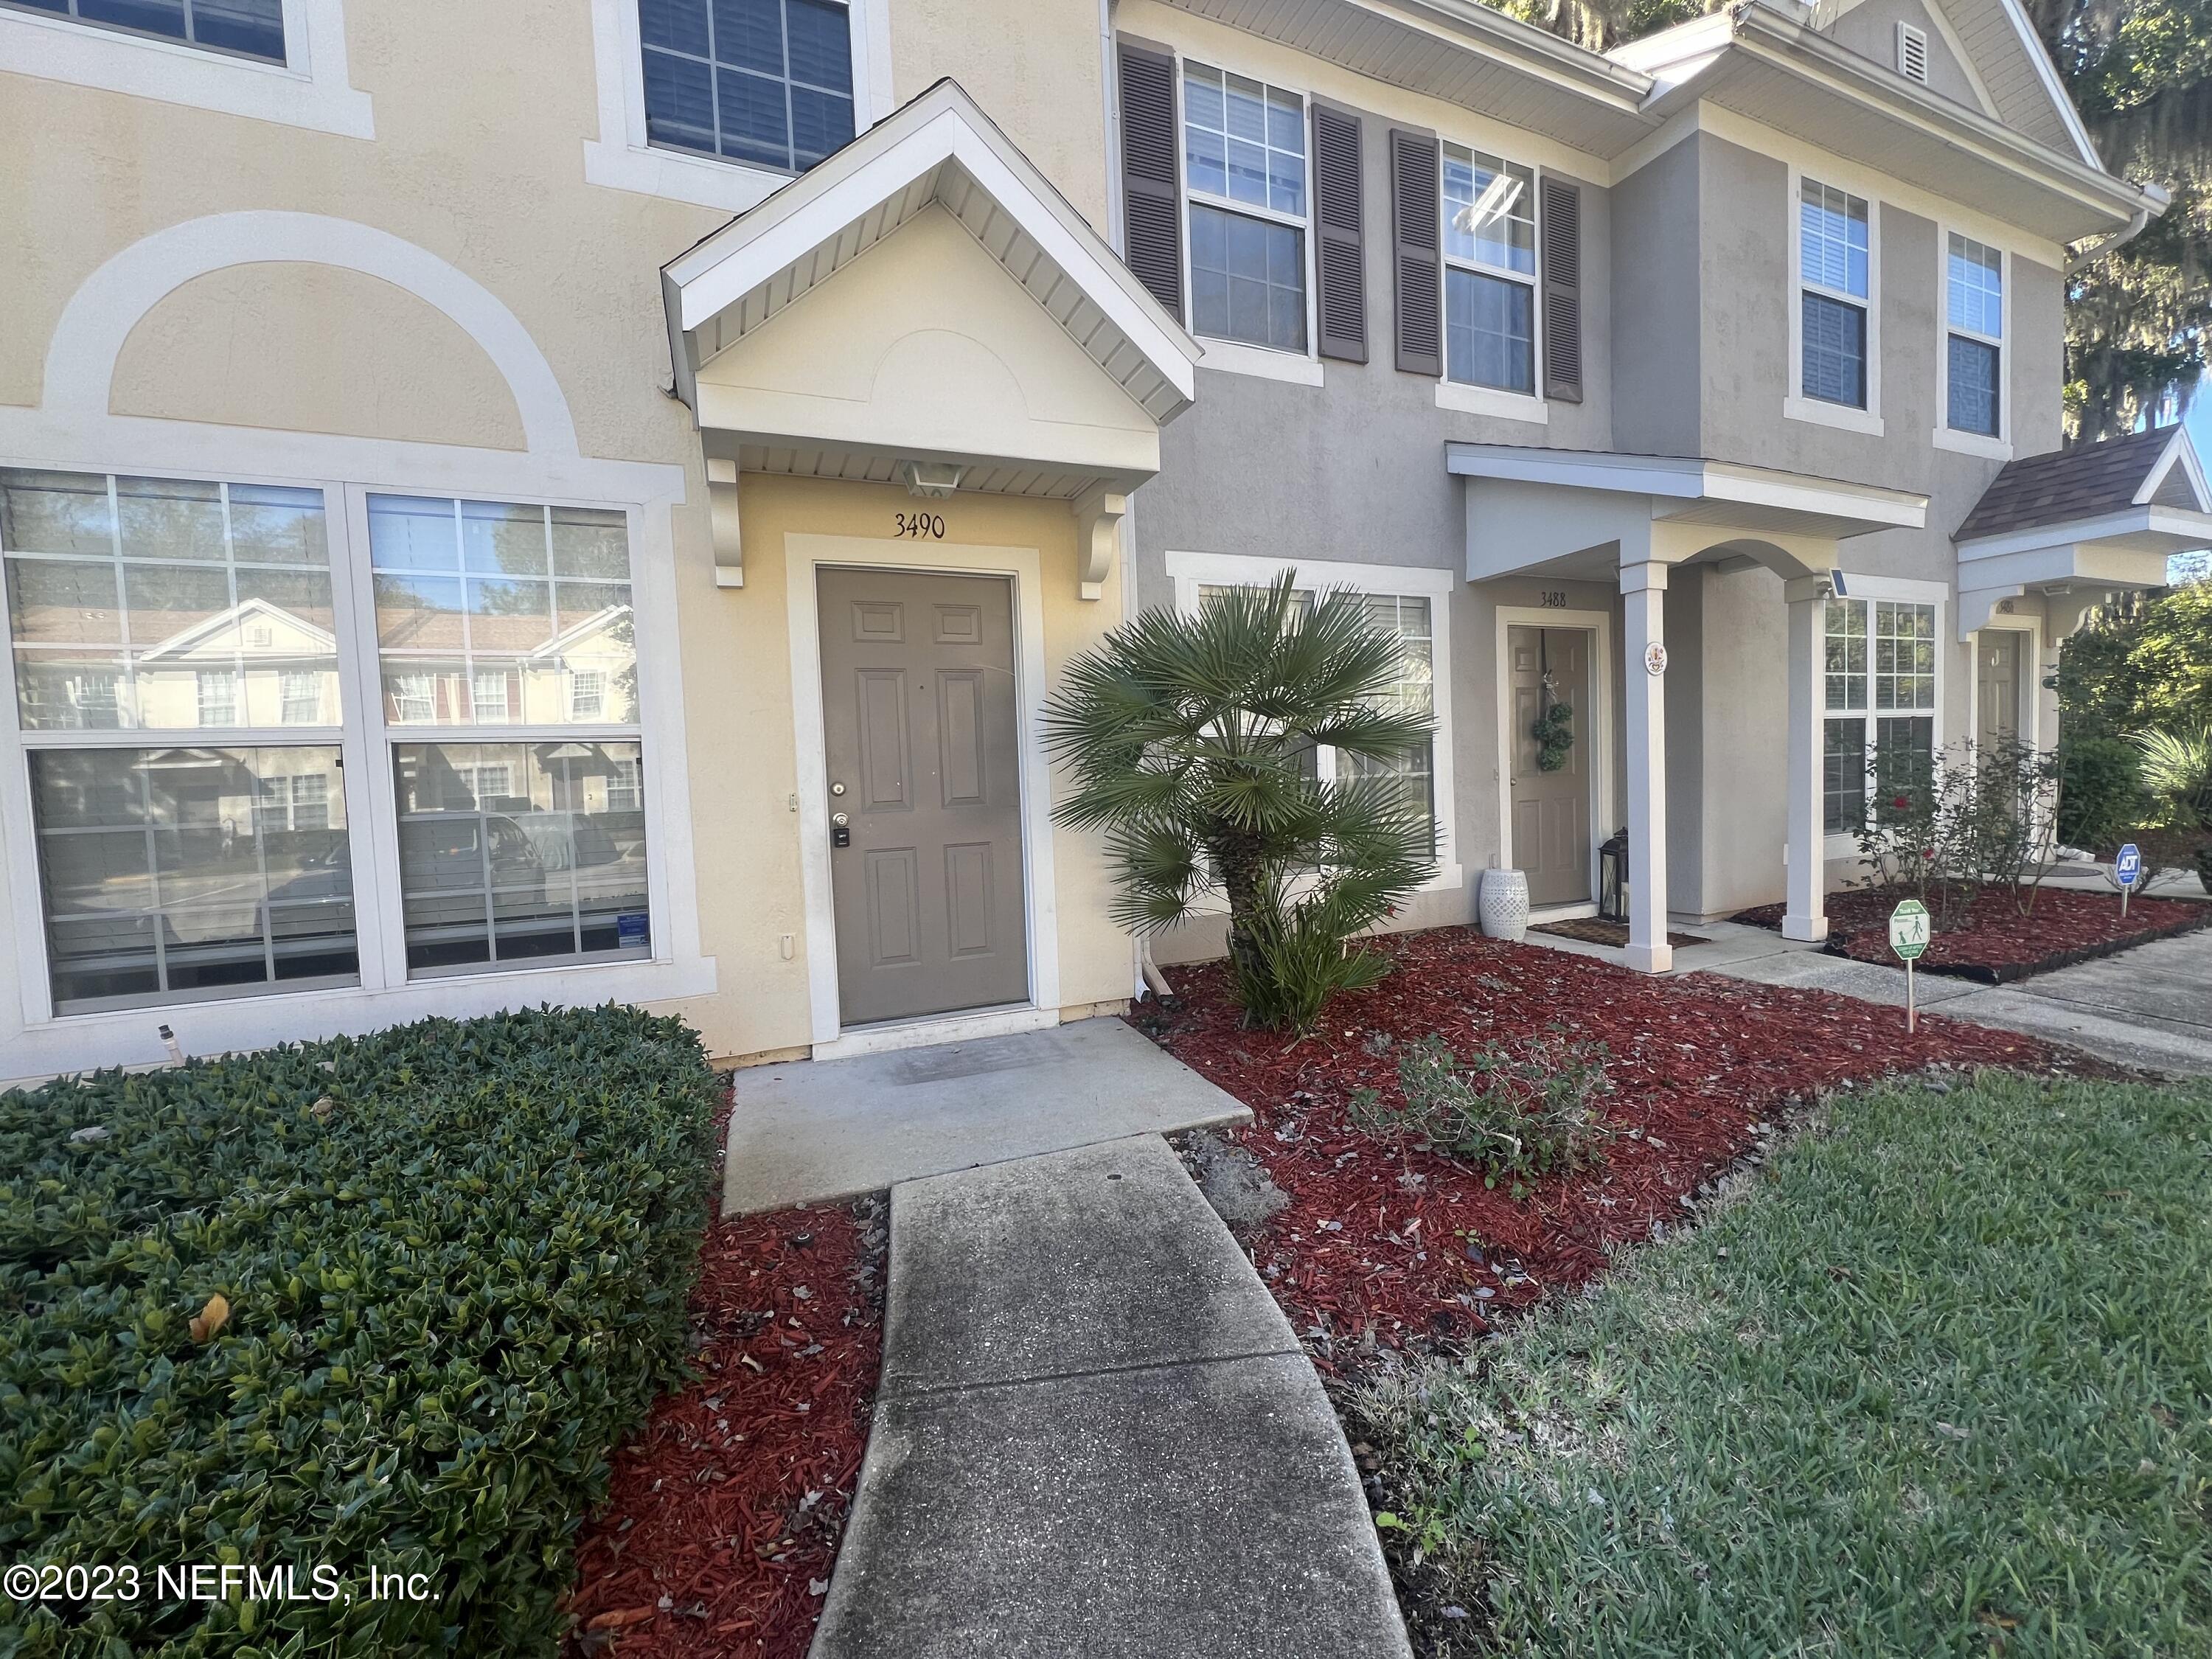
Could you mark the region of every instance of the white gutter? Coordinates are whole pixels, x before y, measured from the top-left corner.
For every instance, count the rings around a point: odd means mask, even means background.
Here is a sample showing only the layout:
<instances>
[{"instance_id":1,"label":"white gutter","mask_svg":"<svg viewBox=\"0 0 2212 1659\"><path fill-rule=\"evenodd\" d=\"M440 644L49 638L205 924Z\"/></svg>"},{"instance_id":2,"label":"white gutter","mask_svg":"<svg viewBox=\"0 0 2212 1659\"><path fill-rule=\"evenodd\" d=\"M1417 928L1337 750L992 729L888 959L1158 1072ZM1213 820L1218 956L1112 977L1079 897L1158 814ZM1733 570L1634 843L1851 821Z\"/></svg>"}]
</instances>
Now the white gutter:
<instances>
[{"instance_id":1,"label":"white gutter","mask_svg":"<svg viewBox=\"0 0 2212 1659\"><path fill-rule=\"evenodd\" d=\"M2140 187L2144 198L2143 204L2135 211L2127 228L2097 241L2069 257L2063 268L2063 276L2069 279L2139 236L2153 217L2161 216L2171 203L2171 193L2162 185L2148 182Z\"/></svg>"}]
</instances>

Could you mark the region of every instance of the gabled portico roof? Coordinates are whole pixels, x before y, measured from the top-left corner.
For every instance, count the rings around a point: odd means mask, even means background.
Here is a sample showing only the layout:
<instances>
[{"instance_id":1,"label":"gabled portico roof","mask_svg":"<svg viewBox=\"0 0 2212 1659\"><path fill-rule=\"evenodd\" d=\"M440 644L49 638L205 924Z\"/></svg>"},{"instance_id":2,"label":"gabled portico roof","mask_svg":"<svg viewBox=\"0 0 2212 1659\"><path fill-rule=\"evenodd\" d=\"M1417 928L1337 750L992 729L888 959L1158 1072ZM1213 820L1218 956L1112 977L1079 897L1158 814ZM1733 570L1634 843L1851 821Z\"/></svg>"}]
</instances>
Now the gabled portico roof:
<instances>
[{"instance_id":1,"label":"gabled portico roof","mask_svg":"<svg viewBox=\"0 0 2212 1659\"><path fill-rule=\"evenodd\" d=\"M662 279L678 396L696 410L697 368L762 325L932 205L941 205L1036 301L1074 343L1158 422L1172 419L1194 401L1199 346L1136 280L1115 252L953 80L940 81L829 158L664 267Z\"/></svg>"},{"instance_id":2,"label":"gabled portico roof","mask_svg":"<svg viewBox=\"0 0 2212 1659\"><path fill-rule=\"evenodd\" d=\"M2049 598L2096 596L2112 589L2160 586L2170 555L2212 545L2212 489L2185 429L2177 425L2012 461L1996 477L1954 535L1959 560L1961 635L1983 624L1996 603L2037 590Z\"/></svg>"}]
</instances>

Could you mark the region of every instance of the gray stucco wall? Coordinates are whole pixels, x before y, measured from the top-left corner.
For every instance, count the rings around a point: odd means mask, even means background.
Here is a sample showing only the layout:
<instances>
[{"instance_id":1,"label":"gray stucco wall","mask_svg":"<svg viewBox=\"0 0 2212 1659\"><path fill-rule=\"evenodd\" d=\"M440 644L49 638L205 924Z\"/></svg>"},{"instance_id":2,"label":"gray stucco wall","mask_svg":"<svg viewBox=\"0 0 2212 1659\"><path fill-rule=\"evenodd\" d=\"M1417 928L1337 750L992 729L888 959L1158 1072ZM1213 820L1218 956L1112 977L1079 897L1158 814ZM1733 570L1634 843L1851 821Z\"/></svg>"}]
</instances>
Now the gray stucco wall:
<instances>
[{"instance_id":1,"label":"gray stucco wall","mask_svg":"<svg viewBox=\"0 0 2212 1659\"><path fill-rule=\"evenodd\" d=\"M1966 73L1922 0L1864 0L1826 30L1829 36L1839 45L1890 70L1898 69L1896 26L1900 21L1921 29L1928 40L1928 87L1940 94L1978 111L1981 106Z\"/></svg>"},{"instance_id":2,"label":"gray stucco wall","mask_svg":"<svg viewBox=\"0 0 2212 1659\"><path fill-rule=\"evenodd\" d=\"M1699 453L1702 378L1698 228L1700 178L1695 139L1680 143L1613 188L1610 195L1613 239L1620 252L1613 263L1609 289L1612 332L1621 349L1612 355L1613 433L1618 447L1629 453L1687 456Z\"/></svg>"},{"instance_id":3,"label":"gray stucco wall","mask_svg":"<svg viewBox=\"0 0 2212 1659\"><path fill-rule=\"evenodd\" d=\"M1785 417L1790 313L1789 173L1782 161L1705 134L1685 140L1610 191L1584 185L1585 403L1549 404L1547 426L1438 410L1433 380L1395 368L1386 120L1363 116L1370 362L1324 362L1322 388L1200 368L1198 404L1163 433L1164 471L1135 496L1129 530L1136 605L1172 604L1167 550L1462 570L1466 551L1462 487L1443 471L1449 440L1708 457L1929 493L1929 527L1856 538L1843 546L1847 569L1948 582L1955 567L1948 538L2001 463L1935 448L1936 356L1942 343L1938 225L1894 206L1880 215L1881 436ZM1779 580L1761 568L1722 572L1710 565L1678 569L1668 599L1669 902L1680 914L1709 917L1782 897L1786 752L1785 611ZM1613 618L1608 736L1613 823L1593 814L1594 840L1610 835L1625 811L1620 600L1612 584L1528 577L1457 587L1449 603L1454 658L1437 690L1453 714L1456 889L1419 896L1398 925L1429 927L1472 918L1480 872L1509 855L1501 835L1497 641L1498 607L1559 604ZM2012 433L2018 453L2041 453L2058 443L2062 286L2056 270L2012 259ZM1945 739L1966 734L1972 659L1945 617ZM1165 963L1219 954L1222 928L1214 921L1158 942ZM1856 872L1844 862L1830 866L1832 882Z\"/></svg>"}]
</instances>

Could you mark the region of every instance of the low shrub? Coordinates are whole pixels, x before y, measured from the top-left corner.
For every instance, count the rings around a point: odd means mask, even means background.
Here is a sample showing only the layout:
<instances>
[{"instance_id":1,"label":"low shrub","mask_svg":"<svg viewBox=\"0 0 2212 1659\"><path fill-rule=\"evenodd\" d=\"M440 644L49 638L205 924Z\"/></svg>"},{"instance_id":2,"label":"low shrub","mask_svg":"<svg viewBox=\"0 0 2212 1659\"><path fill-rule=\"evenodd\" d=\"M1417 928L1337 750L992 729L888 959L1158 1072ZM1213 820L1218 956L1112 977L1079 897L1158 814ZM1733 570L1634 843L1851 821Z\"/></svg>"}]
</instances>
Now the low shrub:
<instances>
[{"instance_id":1,"label":"low shrub","mask_svg":"<svg viewBox=\"0 0 2212 1659\"><path fill-rule=\"evenodd\" d=\"M1375 1089L1355 1090L1349 1107L1353 1123L1365 1133L1387 1142L1425 1141L1442 1153L1483 1169L1490 1188L1506 1179L1518 1194L1528 1179L1553 1170L1577 1169L1599 1160L1611 1133L1599 1115L1598 1103L1614 1088L1605 1067L1609 1053L1604 1044L1576 1039L1556 1024L1515 1048L1488 1042L1462 1062L1439 1036L1425 1036L1401 1045L1398 1066L1402 1101L1392 1106Z\"/></svg>"},{"instance_id":2,"label":"low shrub","mask_svg":"<svg viewBox=\"0 0 2212 1659\"><path fill-rule=\"evenodd\" d=\"M2057 754L2061 779L2057 820L2058 838L2067 845L2100 851L2116 847L2141 823L2149 803L2141 776L2141 757L2134 744L2117 736L2089 736L2063 740Z\"/></svg>"},{"instance_id":3,"label":"low shrub","mask_svg":"<svg viewBox=\"0 0 2212 1659\"><path fill-rule=\"evenodd\" d=\"M0 1561L139 1569L131 1599L0 1602L0 1654L119 1659L126 1656L551 1655L561 1636L573 1532L605 1489L608 1450L683 1370L688 1296L704 1222L715 1081L696 1036L678 1021L615 1006L440 1021L131 1076L112 1073L0 1096ZM158 1568L217 1563L294 1571L289 1601L265 1579L203 1601L157 1594ZM369 1598L370 1570L422 1575L434 1600ZM351 1596L317 1599L333 1581Z\"/></svg>"},{"instance_id":4,"label":"low shrub","mask_svg":"<svg viewBox=\"0 0 2212 1659\"><path fill-rule=\"evenodd\" d=\"M1304 1032L1313 1029L1327 1000L1338 991L1364 989L1381 981L1392 966L1389 957L1348 944L1340 905L1333 890L1324 890L1291 902L1270 889L1255 902L1246 924L1249 949L1230 959L1234 993L1249 1025Z\"/></svg>"}]
</instances>

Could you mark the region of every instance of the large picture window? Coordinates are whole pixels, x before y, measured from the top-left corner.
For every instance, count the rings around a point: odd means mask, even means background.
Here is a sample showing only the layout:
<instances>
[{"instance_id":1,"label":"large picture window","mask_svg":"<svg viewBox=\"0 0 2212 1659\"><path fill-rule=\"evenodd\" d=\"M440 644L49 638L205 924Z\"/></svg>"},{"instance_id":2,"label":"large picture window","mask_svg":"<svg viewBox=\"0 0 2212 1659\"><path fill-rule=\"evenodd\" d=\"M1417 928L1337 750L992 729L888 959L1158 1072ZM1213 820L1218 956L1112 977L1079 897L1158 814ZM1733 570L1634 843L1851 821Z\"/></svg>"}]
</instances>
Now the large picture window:
<instances>
[{"instance_id":1,"label":"large picture window","mask_svg":"<svg viewBox=\"0 0 2212 1659\"><path fill-rule=\"evenodd\" d=\"M33 10L68 16L94 26L185 43L221 52L282 64L287 62L281 0L6 0Z\"/></svg>"},{"instance_id":2,"label":"large picture window","mask_svg":"<svg viewBox=\"0 0 2212 1659\"><path fill-rule=\"evenodd\" d=\"M624 512L568 506L362 494L352 499L366 541L355 543L337 489L28 470L0 470L0 532L18 733L10 750L27 786L52 1006L59 1015L362 982L357 900L380 878L352 837L344 756L351 744L390 768L397 807L399 891L394 899L358 905L361 918L398 914L398 936L373 955L415 975L651 956L642 741L638 730L637 653ZM365 707L343 694L341 665L356 663Z\"/></svg>"},{"instance_id":3,"label":"large picture window","mask_svg":"<svg viewBox=\"0 0 2212 1659\"><path fill-rule=\"evenodd\" d=\"M1825 655L1824 829L1831 835L1849 835L1898 808L1894 803L1927 785L1934 763L1936 697L1936 608L1933 604L1846 599L1827 601Z\"/></svg>"},{"instance_id":4,"label":"large picture window","mask_svg":"<svg viewBox=\"0 0 2212 1659\"><path fill-rule=\"evenodd\" d=\"M1868 404L1869 303L1870 289L1869 214L1867 201L1808 179L1802 181L1799 231L1802 392L1805 398L1864 410Z\"/></svg>"},{"instance_id":5,"label":"large picture window","mask_svg":"<svg viewBox=\"0 0 2212 1659\"><path fill-rule=\"evenodd\" d=\"M1308 351L1306 283L1307 171L1304 102L1298 94L1193 62L1184 65L1184 167L1188 197L1192 326L1200 335L1297 354Z\"/></svg>"},{"instance_id":6,"label":"large picture window","mask_svg":"<svg viewBox=\"0 0 2212 1659\"><path fill-rule=\"evenodd\" d=\"M1534 393L1535 242L1534 174L1527 168L1463 146L1441 145L1445 370L1450 380L1516 393Z\"/></svg>"},{"instance_id":7,"label":"large picture window","mask_svg":"<svg viewBox=\"0 0 2212 1659\"><path fill-rule=\"evenodd\" d=\"M1948 238L1946 395L1948 426L1955 430L1996 439L2002 435L2002 356L2004 320L2002 257L1999 252L1953 232Z\"/></svg>"},{"instance_id":8,"label":"large picture window","mask_svg":"<svg viewBox=\"0 0 2212 1659\"><path fill-rule=\"evenodd\" d=\"M843 0L638 0L648 142L791 172L803 172L854 137L855 130L850 19Z\"/></svg>"}]
</instances>

